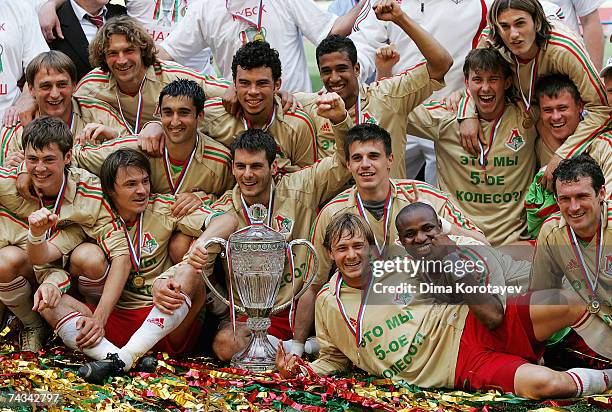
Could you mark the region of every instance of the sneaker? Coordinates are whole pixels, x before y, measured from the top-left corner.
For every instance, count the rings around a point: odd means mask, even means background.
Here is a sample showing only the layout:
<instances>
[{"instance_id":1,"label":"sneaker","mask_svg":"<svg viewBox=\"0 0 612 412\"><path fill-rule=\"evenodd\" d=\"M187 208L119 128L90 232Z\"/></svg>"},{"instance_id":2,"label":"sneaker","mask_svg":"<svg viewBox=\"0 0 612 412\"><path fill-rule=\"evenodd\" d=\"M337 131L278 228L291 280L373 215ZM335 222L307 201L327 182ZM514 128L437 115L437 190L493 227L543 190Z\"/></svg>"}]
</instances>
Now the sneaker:
<instances>
[{"instance_id":1,"label":"sneaker","mask_svg":"<svg viewBox=\"0 0 612 412\"><path fill-rule=\"evenodd\" d=\"M20 331L19 336L20 351L30 351L35 353L41 350L43 347L49 334L49 329L44 325L36 327L25 327Z\"/></svg>"},{"instance_id":2,"label":"sneaker","mask_svg":"<svg viewBox=\"0 0 612 412\"><path fill-rule=\"evenodd\" d=\"M134 367L131 371L138 372L155 373L158 362L156 358L152 356L145 356L140 358Z\"/></svg>"},{"instance_id":3,"label":"sneaker","mask_svg":"<svg viewBox=\"0 0 612 412\"><path fill-rule=\"evenodd\" d=\"M106 379L111 376L115 376L123 374L124 372L125 363L119 358L118 354L114 353L108 353L106 358L102 360L90 362L85 364L78 369L78 375L88 382L94 384L103 385Z\"/></svg>"}]
</instances>

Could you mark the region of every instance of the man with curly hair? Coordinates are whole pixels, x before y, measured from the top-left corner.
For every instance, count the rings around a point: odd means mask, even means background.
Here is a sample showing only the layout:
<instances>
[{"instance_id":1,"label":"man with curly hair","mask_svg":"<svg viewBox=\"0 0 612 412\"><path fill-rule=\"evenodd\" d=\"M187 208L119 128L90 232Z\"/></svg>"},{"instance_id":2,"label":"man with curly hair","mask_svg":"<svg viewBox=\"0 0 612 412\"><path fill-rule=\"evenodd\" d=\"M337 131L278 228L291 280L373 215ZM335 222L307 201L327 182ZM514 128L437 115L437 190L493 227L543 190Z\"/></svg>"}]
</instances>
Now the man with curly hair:
<instances>
[{"instance_id":1,"label":"man with curly hair","mask_svg":"<svg viewBox=\"0 0 612 412\"><path fill-rule=\"evenodd\" d=\"M195 71L175 63L167 63L157 59L154 42L147 33L144 27L129 17L121 16L109 20L97 33L89 48L90 61L96 68L84 77L77 87L75 95L93 97L108 103L117 109L133 134L141 132L145 123L159 118L157 99L164 86L179 78L194 79L204 90L207 97L222 96L230 85L229 83L211 76L205 76Z\"/></svg>"}]
</instances>

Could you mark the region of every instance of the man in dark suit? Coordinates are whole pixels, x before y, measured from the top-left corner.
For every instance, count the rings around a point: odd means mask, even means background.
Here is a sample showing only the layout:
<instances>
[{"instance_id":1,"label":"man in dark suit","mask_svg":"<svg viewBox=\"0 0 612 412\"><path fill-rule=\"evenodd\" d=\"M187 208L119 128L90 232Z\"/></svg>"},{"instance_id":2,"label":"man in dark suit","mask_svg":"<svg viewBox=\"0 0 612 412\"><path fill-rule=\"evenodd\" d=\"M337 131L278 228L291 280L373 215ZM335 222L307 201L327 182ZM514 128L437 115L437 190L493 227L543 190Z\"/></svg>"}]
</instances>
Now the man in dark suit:
<instances>
[{"instance_id":1,"label":"man in dark suit","mask_svg":"<svg viewBox=\"0 0 612 412\"><path fill-rule=\"evenodd\" d=\"M70 0L65 2L57 9L57 13L63 34L63 39L58 37L50 43L50 48L61 51L70 57L77 67L77 75L79 80L92 69L88 56L88 49L89 43L95 35L98 28L104 24L108 18L126 13L125 7L120 5L108 4L110 0Z\"/></svg>"}]
</instances>

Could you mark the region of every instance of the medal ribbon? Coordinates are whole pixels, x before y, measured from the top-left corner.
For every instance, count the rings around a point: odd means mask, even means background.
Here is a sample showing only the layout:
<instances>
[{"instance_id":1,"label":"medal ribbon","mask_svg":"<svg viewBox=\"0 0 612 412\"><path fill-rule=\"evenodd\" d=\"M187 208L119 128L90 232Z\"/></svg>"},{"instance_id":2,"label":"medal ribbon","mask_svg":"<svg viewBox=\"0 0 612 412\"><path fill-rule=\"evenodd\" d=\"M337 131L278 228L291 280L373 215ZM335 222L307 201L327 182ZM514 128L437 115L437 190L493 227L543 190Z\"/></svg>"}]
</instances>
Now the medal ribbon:
<instances>
[{"instance_id":1,"label":"medal ribbon","mask_svg":"<svg viewBox=\"0 0 612 412\"><path fill-rule=\"evenodd\" d=\"M526 107L525 111L529 111L534 88L536 83L537 73L537 68L539 56L539 50L538 52L533 60L531 69L530 74L530 79L528 99L527 100L523 92L521 83L520 78L520 64L518 59L515 55L515 59L517 66L517 75L519 84L519 88L521 95L523 101Z\"/></svg>"},{"instance_id":2,"label":"medal ribbon","mask_svg":"<svg viewBox=\"0 0 612 412\"><path fill-rule=\"evenodd\" d=\"M272 124L275 118L275 108L273 108L269 116L265 126L261 129L267 132L270 127ZM242 119L243 123L244 126L247 130L252 128L252 125L250 121L243 117Z\"/></svg>"},{"instance_id":3,"label":"medal ribbon","mask_svg":"<svg viewBox=\"0 0 612 412\"><path fill-rule=\"evenodd\" d=\"M596 239L596 259L595 270L596 272L594 281L592 283L589 275L589 271L581 249L577 241L575 233L572 228L568 225L567 226L568 235L575 255L581 267L581 271L586 283L593 293L593 299L595 299L595 295L598 284L598 280L600 267L600 263L603 246L603 225L600 220L598 235Z\"/></svg>"},{"instance_id":4,"label":"medal ribbon","mask_svg":"<svg viewBox=\"0 0 612 412\"><path fill-rule=\"evenodd\" d=\"M383 214L384 230L383 234L384 238L382 246L383 247L379 246L378 241L375 236L375 242L378 253L378 257L379 259L383 257L384 251L388 240L389 232L389 227L391 212L391 204L393 199L391 195L392 193L392 182L385 201ZM364 206L358 191L357 191L355 196L358 210L359 214L364 218L369 226L370 223L366 213L366 210Z\"/></svg>"},{"instance_id":5,"label":"medal ribbon","mask_svg":"<svg viewBox=\"0 0 612 412\"><path fill-rule=\"evenodd\" d=\"M171 162L170 161L166 146L164 146L164 154L163 158L167 179L172 191L172 194L175 195L179 192L188 170L192 162L199 144L199 135L196 134L196 142L194 147L186 163L183 167L177 179L176 184L174 182L172 176Z\"/></svg>"},{"instance_id":6,"label":"medal ribbon","mask_svg":"<svg viewBox=\"0 0 612 412\"><path fill-rule=\"evenodd\" d=\"M128 130L132 134L137 134L140 132L142 112L143 111L144 103L143 95L142 93L146 79L146 73L140 84L138 94L138 109L137 109L135 126L133 129L130 124L125 117L123 112L121 103L119 98L118 89L118 85L116 91L116 97L119 110L121 116Z\"/></svg>"},{"instance_id":7,"label":"medal ribbon","mask_svg":"<svg viewBox=\"0 0 612 412\"><path fill-rule=\"evenodd\" d=\"M134 245L129 235L129 230L127 225L121 216L120 218L125 228L124 234L127 242L130 255L130 259L133 267L136 272L139 272L140 263L141 259L142 237L142 222L144 213L140 213L137 219L137 225L136 230L135 239L137 243L136 248Z\"/></svg>"},{"instance_id":8,"label":"medal ribbon","mask_svg":"<svg viewBox=\"0 0 612 412\"><path fill-rule=\"evenodd\" d=\"M67 184L66 173L64 172L62 176L62 183L52 211L52 213L58 216L58 220L52 227L48 229L46 235L48 240L56 231L55 228L59 221L59 217L62 205L65 195ZM44 205L41 198L40 200L41 209Z\"/></svg>"},{"instance_id":9,"label":"medal ribbon","mask_svg":"<svg viewBox=\"0 0 612 412\"><path fill-rule=\"evenodd\" d=\"M373 277L370 277L366 290L362 293L362 297L358 313L356 327L353 327L350 321L350 317L348 315L340 297L341 287L344 282L341 275L337 271L338 277L336 284L335 293L336 300L341 314L345 322L349 329L355 337L357 347L360 347L363 340L362 331L363 333L363 319L365 312L368 296L370 292Z\"/></svg>"},{"instance_id":10,"label":"medal ribbon","mask_svg":"<svg viewBox=\"0 0 612 412\"><path fill-rule=\"evenodd\" d=\"M492 125L489 139L489 143L487 148L485 151L480 140L478 141L480 150L480 155L479 162L483 170L486 172L486 165L487 159L491 149L501 123L501 118L503 117L504 111L502 111L494 121Z\"/></svg>"},{"instance_id":11,"label":"medal ribbon","mask_svg":"<svg viewBox=\"0 0 612 412\"><path fill-rule=\"evenodd\" d=\"M230 13L234 19L239 19L237 20L243 21L256 28L259 33L262 27L263 7L263 0L259 0L259 6L258 13L256 21L250 19L244 16L234 13L229 10L229 6L230 0L226 0L226 8Z\"/></svg>"},{"instance_id":12,"label":"medal ribbon","mask_svg":"<svg viewBox=\"0 0 612 412\"><path fill-rule=\"evenodd\" d=\"M361 124L361 110L360 93L358 93L357 99L355 105L355 124L356 126L360 124Z\"/></svg>"},{"instance_id":13,"label":"medal ribbon","mask_svg":"<svg viewBox=\"0 0 612 412\"><path fill-rule=\"evenodd\" d=\"M68 127L73 135L74 135L75 131L74 129L75 127L75 114L73 110L71 113L70 120L68 126Z\"/></svg>"},{"instance_id":14,"label":"medal ribbon","mask_svg":"<svg viewBox=\"0 0 612 412\"><path fill-rule=\"evenodd\" d=\"M271 228L272 226L272 214L274 203L274 199L275 193L274 186L275 185L271 184L269 204L268 205L268 212L267 219L268 221L267 226ZM241 192L240 198L241 197L242 212L248 225L252 225L252 223L248 213L248 207Z\"/></svg>"}]
</instances>

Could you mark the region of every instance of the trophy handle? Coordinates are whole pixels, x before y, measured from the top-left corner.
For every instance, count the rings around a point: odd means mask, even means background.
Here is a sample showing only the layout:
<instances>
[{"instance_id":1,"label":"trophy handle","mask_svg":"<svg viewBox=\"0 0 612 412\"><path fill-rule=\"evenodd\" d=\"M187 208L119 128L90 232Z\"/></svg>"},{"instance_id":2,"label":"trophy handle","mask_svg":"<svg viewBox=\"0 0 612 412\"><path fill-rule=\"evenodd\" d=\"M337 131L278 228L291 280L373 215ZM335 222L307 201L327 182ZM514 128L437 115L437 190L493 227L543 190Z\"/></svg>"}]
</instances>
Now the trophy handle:
<instances>
[{"instance_id":1,"label":"trophy handle","mask_svg":"<svg viewBox=\"0 0 612 412\"><path fill-rule=\"evenodd\" d=\"M203 247L206 248L213 244L219 244L222 250L221 255L222 257L225 250L225 255L227 255L228 242L222 238L216 237L212 237L204 242ZM225 304L231 308L231 302L225 298L222 294L218 292L209 279L208 276L204 275L203 278L207 286L214 295L218 298ZM234 305L235 310L241 313L246 314L246 312L244 308L238 305ZM231 283L232 273L229 274L230 278L229 280Z\"/></svg>"},{"instance_id":2,"label":"trophy handle","mask_svg":"<svg viewBox=\"0 0 612 412\"><path fill-rule=\"evenodd\" d=\"M316 277L318 269L318 258L314 247L311 242L304 239L293 239L288 245L289 254L293 254L293 247L298 245L302 245L308 248L312 254L313 260L313 273L309 280L305 281L303 285L301 290L294 296L286 302L280 305L273 308L270 314L275 314L284 310L288 308L291 304L292 300L298 300L306 291L310 286ZM304 275L305 276L309 275L307 271Z\"/></svg>"}]
</instances>

